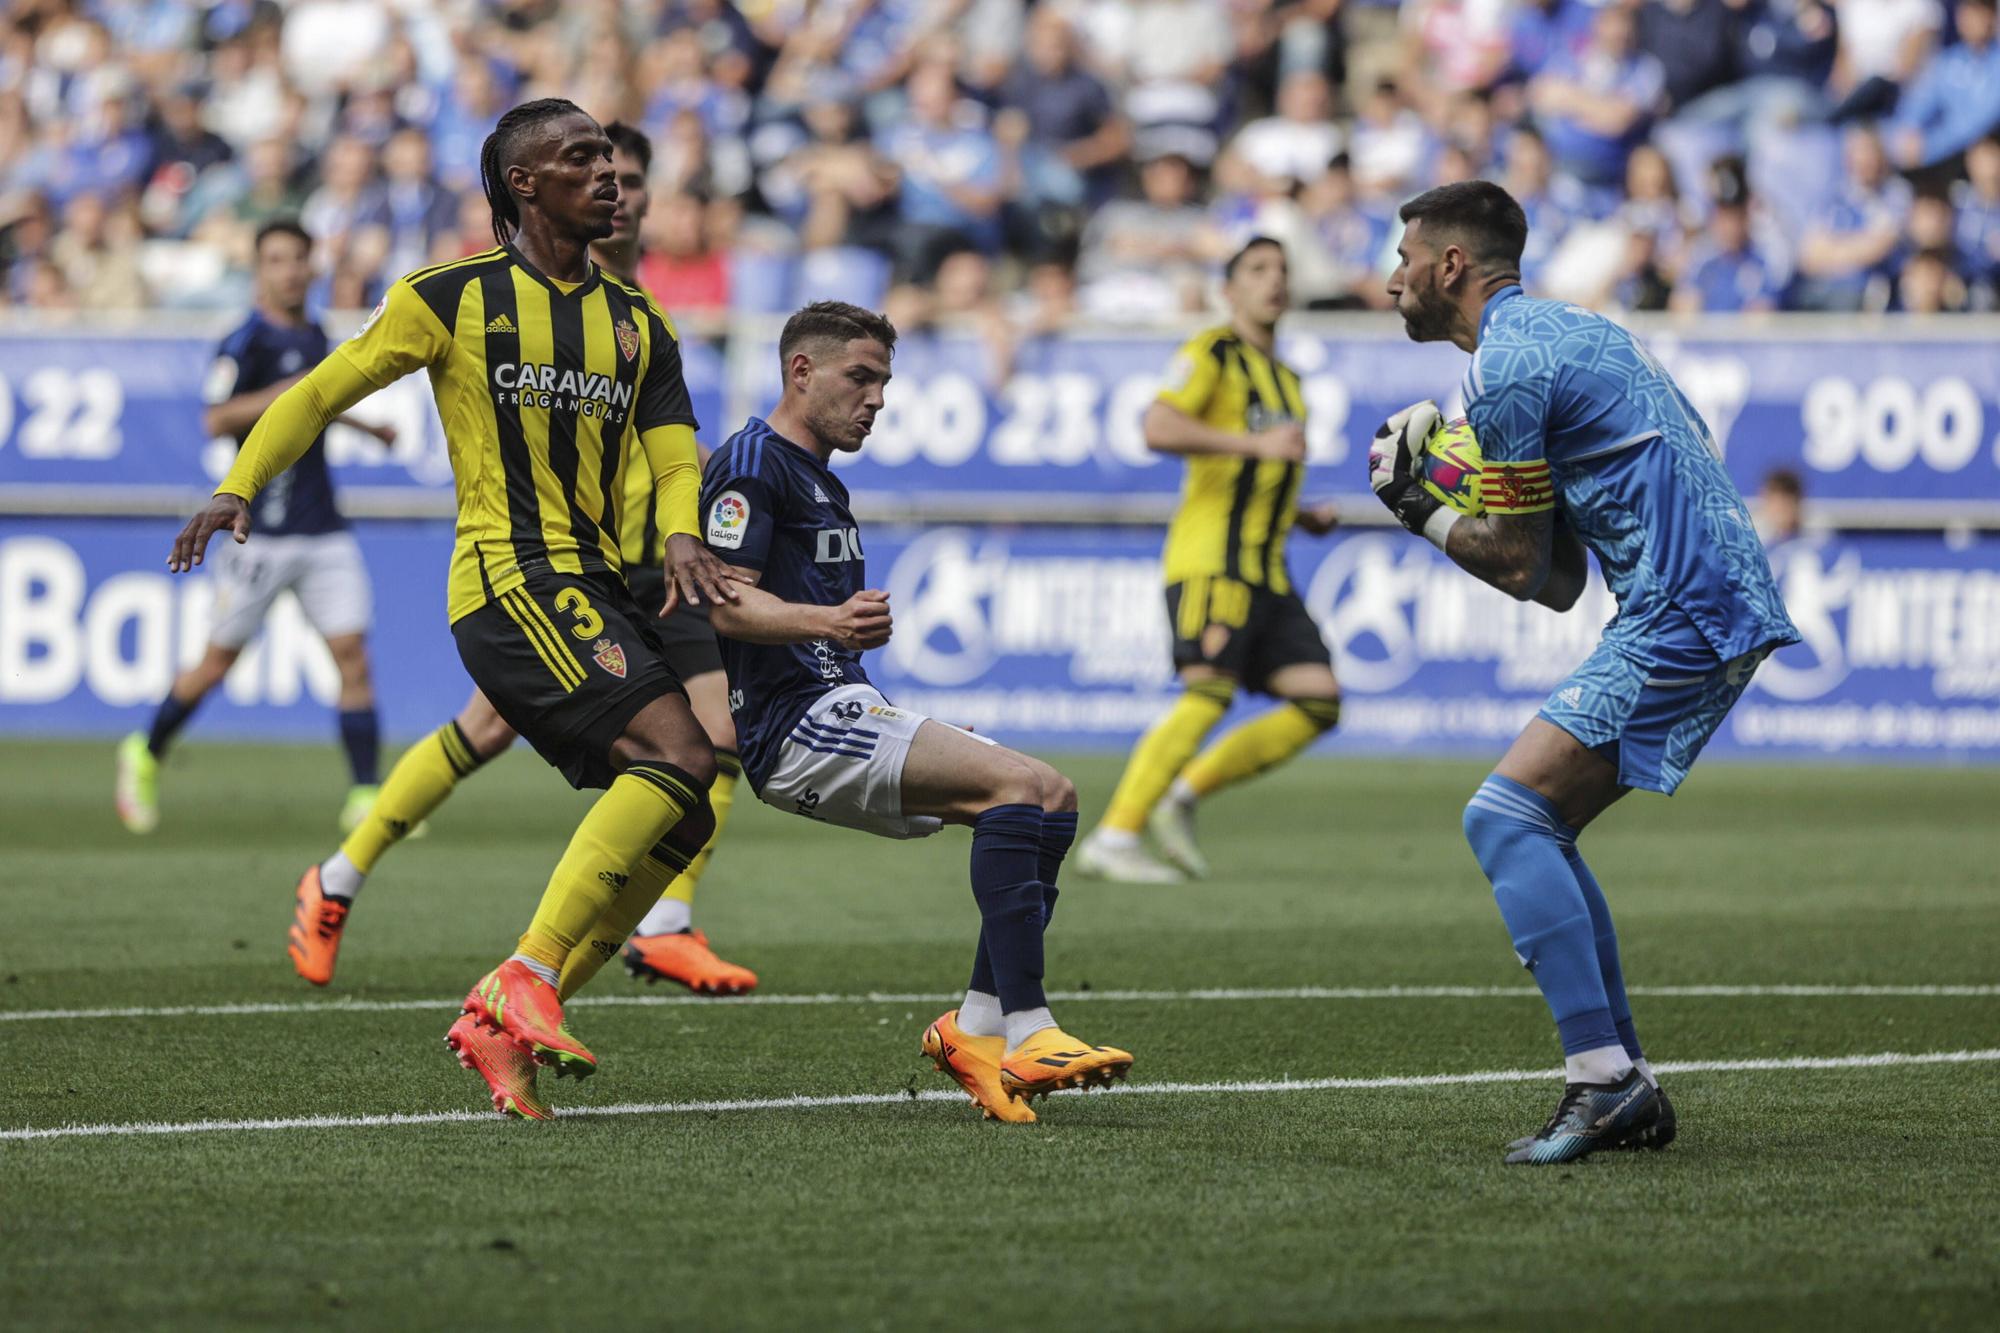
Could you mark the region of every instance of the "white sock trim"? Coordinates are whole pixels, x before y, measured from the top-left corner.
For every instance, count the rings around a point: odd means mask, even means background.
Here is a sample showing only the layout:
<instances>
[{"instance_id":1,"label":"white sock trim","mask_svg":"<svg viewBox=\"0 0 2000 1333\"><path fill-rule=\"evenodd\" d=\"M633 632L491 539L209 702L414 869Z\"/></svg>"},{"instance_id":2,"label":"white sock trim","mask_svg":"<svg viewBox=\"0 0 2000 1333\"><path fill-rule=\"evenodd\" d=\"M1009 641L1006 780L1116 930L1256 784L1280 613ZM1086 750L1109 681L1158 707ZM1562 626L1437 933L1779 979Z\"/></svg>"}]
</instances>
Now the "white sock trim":
<instances>
[{"instance_id":1,"label":"white sock trim","mask_svg":"<svg viewBox=\"0 0 2000 1333\"><path fill-rule=\"evenodd\" d=\"M1005 1024L997 995L990 994L968 989L958 1011L957 1026L969 1036L985 1037L1004 1036Z\"/></svg>"},{"instance_id":2,"label":"white sock trim","mask_svg":"<svg viewBox=\"0 0 2000 1333\"><path fill-rule=\"evenodd\" d=\"M1174 804L1190 807L1198 803L1199 796L1185 778L1176 777L1167 794L1167 799Z\"/></svg>"},{"instance_id":3,"label":"white sock trim","mask_svg":"<svg viewBox=\"0 0 2000 1333\"><path fill-rule=\"evenodd\" d=\"M1090 839L1106 850L1115 851L1128 850L1140 846L1141 840L1139 833L1128 830L1100 826L1090 835Z\"/></svg>"},{"instance_id":4,"label":"white sock trim","mask_svg":"<svg viewBox=\"0 0 2000 1333\"><path fill-rule=\"evenodd\" d=\"M1621 1082L1632 1072L1634 1064L1621 1045L1615 1044L1576 1053L1565 1058L1565 1077L1568 1082L1599 1084L1613 1084Z\"/></svg>"},{"instance_id":5,"label":"white sock trim","mask_svg":"<svg viewBox=\"0 0 2000 1333\"><path fill-rule=\"evenodd\" d=\"M1011 1054L1038 1031L1057 1026L1050 1010L1045 1006L1011 1012L1004 1015L1007 1054Z\"/></svg>"},{"instance_id":6,"label":"white sock trim","mask_svg":"<svg viewBox=\"0 0 2000 1333\"><path fill-rule=\"evenodd\" d=\"M560 972L549 965L517 952L511 955L509 961L520 962L533 974L551 986L560 987Z\"/></svg>"},{"instance_id":7,"label":"white sock trim","mask_svg":"<svg viewBox=\"0 0 2000 1333\"><path fill-rule=\"evenodd\" d=\"M691 928L692 916L691 904L670 896L662 896L634 930L634 935L647 936L678 933Z\"/></svg>"},{"instance_id":8,"label":"white sock trim","mask_svg":"<svg viewBox=\"0 0 2000 1333\"><path fill-rule=\"evenodd\" d=\"M366 877L343 852L338 851L319 866L321 890L326 895L350 900L357 895L364 883Z\"/></svg>"}]
</instances>

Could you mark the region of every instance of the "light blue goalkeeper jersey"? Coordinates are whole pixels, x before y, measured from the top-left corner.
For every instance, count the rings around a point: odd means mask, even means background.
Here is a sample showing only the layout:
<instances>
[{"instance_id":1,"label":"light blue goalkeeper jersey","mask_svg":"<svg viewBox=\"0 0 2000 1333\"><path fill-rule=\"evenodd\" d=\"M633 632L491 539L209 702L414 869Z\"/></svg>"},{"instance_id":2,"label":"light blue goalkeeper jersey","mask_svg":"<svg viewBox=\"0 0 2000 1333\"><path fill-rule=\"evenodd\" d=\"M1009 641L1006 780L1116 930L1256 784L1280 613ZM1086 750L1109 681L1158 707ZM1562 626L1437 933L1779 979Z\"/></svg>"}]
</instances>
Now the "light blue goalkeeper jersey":
<instances>
[{"instance_id":1,"label":"light blue goalkeeper jersey","mask_svg":"<svg viewBox=\"0 0 2000 1333\"><path fill-rule=\"evenodd\" d=\"M1478 343L1463 389L1467 415L1487 464L1481 487L1490 510L1519 513L1557 507L1572 530L1597 556L1619 610L1605 630L1605 643L1660 666L1690 667L1710 653L1723 661L1797 640L1751 518L1706 425L1661 365L1629 332L1604 317L1565 302L1529 298L1514 285L1494 295L1483 310Z\"/></svg>"}]
</instances>

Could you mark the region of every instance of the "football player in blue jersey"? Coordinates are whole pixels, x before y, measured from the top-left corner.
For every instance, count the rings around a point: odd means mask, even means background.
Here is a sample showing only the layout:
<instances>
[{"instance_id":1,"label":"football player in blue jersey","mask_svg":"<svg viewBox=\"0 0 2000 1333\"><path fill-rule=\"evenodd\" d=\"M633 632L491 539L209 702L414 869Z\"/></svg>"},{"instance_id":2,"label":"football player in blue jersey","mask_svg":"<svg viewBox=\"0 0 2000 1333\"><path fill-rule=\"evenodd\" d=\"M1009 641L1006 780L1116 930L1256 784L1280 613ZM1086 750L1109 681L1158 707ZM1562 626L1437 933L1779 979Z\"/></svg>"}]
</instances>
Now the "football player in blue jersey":
<instances>
[{"instance_id":1,"label":"football player in blue jersey","mask_svg":"<svg viewBox=\"0 0 2000 1333\"><path fill-rule=\"evenodd\" d=\"M1618 608L1597 649L1549 698L1467 805L1463 826L1514 942L1551 1008L1566 1056L1566 1090L1545 1127L1509 1146L1508 1163L1564 1163L1605 1147L1663 1147L1675 1135L1675 1117L1643 1054L1627 1002L1615 932L1602 890L1576 848L1578 834L1633 787L1671 794L1770 651L1797 641L1753 524L1706 425L1663 367L1627 330L1581 307L1525 296L1518 273L1528 227L1519 204L1496 184L1470 180L1429 190L1400 209L1405 227L1388 289L1414 341L1449 341L1473 355L1462 389L1467 416L1486 459L1479 489L1485 512L1465 516L1441 504L1412 477L1413 448L1439 419L1435 404L1418 404L1391 417L1370 451L1371 486L1403 526L1429 540L1465 570L1516 598L1567 611L1585 588L1587 550L1595 553Z\"/></svg>"},{"instance_id":2,"label":"football player in blue jersey","mask_svg":"<svg viewBox=\"0 0 2000 1333\"><path fill-rule=\"evenodd\" d=\"M220 551L215 562L215 620L201 661L178 675L146 731L130 734L119 746L116 804L122 822L134 833L150 833L158 823L158 763L200 703L225 677L264 622L277 596L289 590L327 645L339 673L338 724L352 783L338 821L344 833L364 819L377 793L379 732L365 641L372 617L372 588L359 546L337 507L322 439L259 495L251 511L259 542ZM310 235L294 220L277 219L262 225L254 240L255 306L245 320L221 342L206 388L205 430L242 443L270 403L327 356L327 334L307 312L306 297L312 278ZM393 444L395 431L343 416L338 420Z\"/></svg>"},{"instance_id":3,"label":"football player in blue jersey","mask_svg":"<svg viewBox=\"0 0 2000 1333\"><path fill-rule=\"evenodd\" d=\"M843 302L818 302L793 314L780 335L783 397L767 421L753 418L709 460L701 490L702 534L711 551L738 570L740 602L710 607L720 640L746 779L765 803L809 818L892 838L927 837L948 822L972 827L971 882L983 925L965 1001L929 1025L922 1050L964 1087L987 1117L1016 1123L1035 1120L1031 1099L1061 1087L1100 1085L1123 1076L1133 1060L1127 1051L1081 1042L1056 1026L1043 991L1043 933L1056 900L1058 872L1078 826L1075 787L1049 765L947 724L895 707L868 681L861 654L888 643L893 627L887 593L867 587L862 540L831 457L860 449L881 409L897 332L885 318Z\"/></svg>"}]
</instances>

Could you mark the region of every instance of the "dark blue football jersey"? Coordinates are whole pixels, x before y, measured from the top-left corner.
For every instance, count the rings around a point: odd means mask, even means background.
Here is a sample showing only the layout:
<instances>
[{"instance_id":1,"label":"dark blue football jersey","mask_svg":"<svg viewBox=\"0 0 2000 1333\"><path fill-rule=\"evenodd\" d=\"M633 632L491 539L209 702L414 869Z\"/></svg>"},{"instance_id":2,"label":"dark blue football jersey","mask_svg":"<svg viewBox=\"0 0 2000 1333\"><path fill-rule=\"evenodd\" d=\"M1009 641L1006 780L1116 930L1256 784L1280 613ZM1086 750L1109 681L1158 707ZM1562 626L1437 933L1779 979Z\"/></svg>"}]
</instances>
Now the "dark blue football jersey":
<instances>
[{"instance_id":1,"label":"dark blue football jersey","mask_svg":"<svg viewBox=\"0 0 2000 1333\"><path fill-rule=\"evenodd\" d=\"M328 354L329 342L324 330L313 319L293 328L274 325L255 310L220 343L204 396L211 407L241 393L253 392L312 369ZM336 505L322 435L299 461L265 487L251 503L253 530L263 536L322 534L346 527Z\"/></svg>"},{"instance_id":2,"label":"dark blue football jersey","mask_svg":"<svg viewBox=\"0 0 2000 1333\"><path fill-rule=\"evenodd\" d=\"M705 543L722 561L761 572L760 588L787 602L828 606L840 605L865 587L865 559L845 487L815 455L775 434L766 422L754 417L713 455L706 468L700 497ZM718 635L745 773L756 790L775 767L782 744L814 700L835 688L868 682L858 653L824 640L788 645L752 645Z\"/></svg>"}]
</instances>

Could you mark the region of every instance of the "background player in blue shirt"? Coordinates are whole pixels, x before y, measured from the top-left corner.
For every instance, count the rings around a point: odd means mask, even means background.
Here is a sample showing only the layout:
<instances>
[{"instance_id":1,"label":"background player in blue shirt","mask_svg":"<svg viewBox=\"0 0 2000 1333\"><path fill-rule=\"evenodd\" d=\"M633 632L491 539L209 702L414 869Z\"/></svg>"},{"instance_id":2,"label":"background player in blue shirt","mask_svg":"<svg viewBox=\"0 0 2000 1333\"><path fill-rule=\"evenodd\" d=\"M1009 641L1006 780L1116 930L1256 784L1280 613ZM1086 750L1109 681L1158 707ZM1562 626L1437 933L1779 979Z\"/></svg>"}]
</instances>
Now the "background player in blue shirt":
<instances>
[{"instance_id":1,"label":"background player in blue shirt","mask_svg":"<svg viewBox=\"0 0 2000 1333\"><path fill-rule=\"evenodd\" d=\"M1662 367L1626 330L1580 307L1524 296L1518 272L1528 227L1519 205L1498 185L1473 180L1432 189L1401 208L1405 228L1389 290L1415 341L1447 340L1473 354L1462 396L1486 461L1480 484L1484 513L1465 517L1438 503L1411 476L1412 447L1438 420L1434 404L1420 404L1392 416L1370 453L1371 485L1403 525L1429 539L1464 569L1517 598L1567 611L1585 587L1586 548L1595 553L1619 608L1594 653L1547 701L1468 804L1463 825L1520 955L1547 999L1564 1043L1567 1089L1546 1127L1510 1146L1509 1163L1563 1163L1604 1147L1664 1146L1675 1133L1673 1114L1642 1054L1627 1002L1612 922L1601 889L1575 847L1580 830L1634 786L1671 794L1770 650L1797 641L1748 511L1704 422Z\"/></svg>"},{"instance_id":2,"label":"background player in blue shirt","mask_svg":"<svg viewBox=\"0 0 2000 1333\"><path fill-rule=\"evenodd\" d=\"M134 732L119 746L116 803L121 819L132 833L150 833L158 823L157 769L167 747L205 697L221 682L263 625L277 596L289 590L328 647L339 672L339 733L348 758L352 785L338 821L344 832L360 822L377 794L379 734L365 639L372 619L372 588L358 545L336 507L322 436L296 464L259 494L250 511L259 539L254 545L227 545L214 562L215 599L208 647L202 659L177 677L146 732ZM278 220L265 224L255 236L255 306L245 320L221 342L205 391L207 432L242 442L273 400L325 357L329 344L324 330L306 312L306 294L312 280L310 237L296 221ZM395 431L342 416L341 420L392 444Z\"/></svg>"},{"instance_id":3,"label":"background player in blue shirt","mask_svg":"<svg viewBox=\"0 0 2000 1333\"><path fill-rule=\"evenodd\" d=\"M831 456L860 449L882 405L897 331L886 319L845 302L818 302L793 315L780 335L783 397L767 421L754 418L710 458L700 490L703 537L712 552L742 572L737 604L713 603L710 616L720 639L746 779L765 803L803 816L892 838L924 837L950 822L972 826L971 881L983 925L963 1005L940 1016L926 1031L922 1049L963 1086L989 1118L1032 1122L1031 1098L1060 1087L1101 1084L1123 1076L1133 1059L1126 1051L1081 1042L1056 1026L1043 992L1043 933L1057 896L1056 879L1077 827L1075 786L1048 765L955 727L892 706L868 681L861 654L888 643L893 628L887 593L866 587L863 544Z\"/></svg>"}]
</instances>

